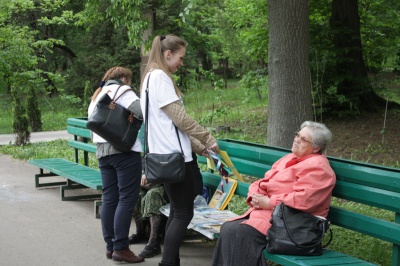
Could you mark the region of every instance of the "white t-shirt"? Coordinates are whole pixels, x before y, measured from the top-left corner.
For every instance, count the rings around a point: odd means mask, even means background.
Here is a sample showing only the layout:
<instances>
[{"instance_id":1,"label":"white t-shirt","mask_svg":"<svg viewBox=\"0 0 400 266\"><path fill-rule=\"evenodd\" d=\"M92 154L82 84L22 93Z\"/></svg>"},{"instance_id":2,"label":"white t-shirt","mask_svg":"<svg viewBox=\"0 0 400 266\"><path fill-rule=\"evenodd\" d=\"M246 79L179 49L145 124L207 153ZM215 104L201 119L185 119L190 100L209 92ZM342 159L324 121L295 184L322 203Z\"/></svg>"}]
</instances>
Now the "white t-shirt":
<instances>
[{"instance_id":1,"label":"white t-shirt","mask_svg":"<svg viewBox=\"0 0 400 266\"><path fill-rule=\"evenodd\" d=\"M91 102L88 108L88 117L90 117L93 112L98 101L105 93L108 93L111 98L113 98L117 90L120 85L116 84L111 84L111 85L103 87L101 92L97 96L96 100ZM135 101L139 99L137 95L132 91L128 91L117 100L117 104L121 105L122 107L127 108ZM137 138L131 150L138 152L142 152L142 147L139 138ZM98 135L93 132L93 143L106 143L107 141ZM118 90L117 97L125 91L131 87L124 85Z\"/></svg>"},{"instance_id":2,"label":"white t-shirt","mask_svg":"<svg viewBox=\"0 0 400 266\"><path fill-rule=\"evenodd\" d=\"M146 95L147 81L150 73L149 90L149 105L148 128L148 138L149 152L153 153L166 154L181 151L174 124L161 108L180 99L176 93L172 81L164 71L158 69L148 73L146 74L141 90L141 107L145 124L146 110ZM185 158L185 162L189 162L192 161L191 146L190 139L188 135L177 128Z\"/></svg>"}]
</instances>

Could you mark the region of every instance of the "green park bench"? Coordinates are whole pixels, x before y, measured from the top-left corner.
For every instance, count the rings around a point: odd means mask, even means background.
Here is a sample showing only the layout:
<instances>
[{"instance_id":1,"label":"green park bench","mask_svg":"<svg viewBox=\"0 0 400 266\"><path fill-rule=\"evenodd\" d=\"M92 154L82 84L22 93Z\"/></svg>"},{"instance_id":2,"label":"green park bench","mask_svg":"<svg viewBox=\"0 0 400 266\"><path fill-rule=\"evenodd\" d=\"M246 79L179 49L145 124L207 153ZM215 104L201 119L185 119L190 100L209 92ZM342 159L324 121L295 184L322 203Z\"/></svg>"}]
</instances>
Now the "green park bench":
<instances>
[{"instance_id":1,"label":"green park bench","mask_svg":"<svg viewBox=\"0 0 400 266\"><path fill-rule=\"evenodd\" d=\"M358 162L350 160L328 157L331 165L337 176L337 182L332 196L348 201L360 203L369 206L394 212L394 222L368 216L364 214L331 205L328 218L334 225L392 243L392 266L400 266L400 169ZM227 152L235 167L241 174L257 178L263 178L264 174L272 165L277 160L290 152L289 150L258 144L228 139L218 139L219 148ZM326 248L322 256L293 256L272 254L264 250L264 257L270 261L286 266L297 265L375 265L360 259ZM221 177L211 172L202 171L204 185L214 190L221 181ZM249 183L239 182L235 194L247 198ZM199 163L206 164L205 157L199 157Z\"/></svg>"},{"instance_id":2,"label":"green park bench","mask_svg":"<svg viewBox=\"0 0 400 266\"><path fill-rule=\"evenodd\" d=\"M75 137L68 141L68 145L75 149L75 162L61 158L55 158L37 159L29 160L28 163L39 168L39 174L35 174L35 184L36 188L40 188L60 186L60 195L62 201L67 201L85 199L98 199L94 201L94 209L95 217L99 219L99 209L101 205L101 198L102 182L99 170L89 167L89 153L96 153L96 146L90 142L91 138L91 132L86 127L87 118L67 118L67 131ZM67 180L62 181L55 179L48 181L49 177L56 176L62 177ZM70 193L75 195L66 196L66 191L78 191L79 188L82 193ZM87 189L89 188L98 191L99 193Z\"/></svg>"}]
</instances>

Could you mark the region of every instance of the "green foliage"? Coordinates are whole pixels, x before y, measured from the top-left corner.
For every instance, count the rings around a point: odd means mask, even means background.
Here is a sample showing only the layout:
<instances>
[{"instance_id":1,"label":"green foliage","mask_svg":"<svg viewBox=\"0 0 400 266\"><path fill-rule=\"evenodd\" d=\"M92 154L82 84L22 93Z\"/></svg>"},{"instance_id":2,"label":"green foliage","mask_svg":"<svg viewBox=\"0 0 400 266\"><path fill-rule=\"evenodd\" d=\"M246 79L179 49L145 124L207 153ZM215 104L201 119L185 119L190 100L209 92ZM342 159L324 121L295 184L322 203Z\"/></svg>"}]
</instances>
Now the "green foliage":
<instances>
[{"instance_id":1,"label":"green foliage","mask_svg":"<svg viewBox=\"0 0 400 266\"><path fill-rule=\"evenodd\" d=\"M237 195L233 195L233 196L230 202L229 201L228 210L229 210L239 215L241 215L245 213L248 209L250 207L246 204L246 200L244 198Z\"/></svg>"},{"instance_id":2,"label":"green foliage","mask_svg":"<svg viewBox=\"0 0 400 266\"><path fill-rule=\"evenodd\" d=\"M31 128L32 132L42 131L41 130L42 128L41 113L40 109L39 109L37 97L35 91L33 87L31 87L29 91L29 93L27 97L27 112L29 124Z\"/></svg>"},{"instance_id":3,"label":"green foliage","mask_svg":"<svg viewBox=\"0 0 400 266\"><path fill-rule=\"evenodd\" d=\"M263 91L267 91L268 84L267 69L265 68L263 69L259 69L247 72L242 78L239 82L239 83L244 90L246 96L250 93L251 93L255 92L256 96L258 99L262 99L262 93Z\"/></svg>"},{"instance_id":4,"label":"green foliage","mask_svg":"<svg viewBox=\"0 0 400 266\"><path fill-rule=\"evenodd\" d=\"M39 109L41 110L42 124L42 130L44 131L65 130L66 121L68 117L87 117L87 111L83 114L81 111L81 105L72 105L71 102L61 98L62 97L54 97L50 98L45 94L40 96L40 100L38 102ZM13 100L10 95L4 93L0 99L0 105L5 107L0 109L0 115L3 119L0 119L0 134L9 134L13 133L13 121L14 117L13 112L13 105L11 104Z\"/></svg>"},{"instance_id":5,"label":"green foliage","mask_svg":"<svg viewBox=\"0 0 400 266\"><path fill-rule=\"evenodd\" d=\"M396 66L396 60L398 57L400 38L400 5L399 1L390 0L382 1L375 1L361 0L359 3L359 12L361 24L361 33L364 53L364 57L370 71L375 72L381 71L385 69L394 69Z\"/></svg>"},{"instance_id":6,"label":"green foliage","mask_svg":"<svg viewBox=\"0 0 400 266\"><path fill-rule=\"evenodd\" d=\"M240 73L245 72L251 69L258 68L259 63L263 67L265 62L267 62L268 33L267 12L267 1L259 0L255 1L235 0L224 1L225 8L221 10L218 21L219 25L219 29L215 33L217 37L222 40L222 46L220 58L229 58L229 61L236 65L240 66L241 70Z\"/></svg>"},{"instance_id":7,"label":"green foliage","mask_svg":"<svg viewBox=\"0 0 400 266\"><path fill-rule=\"evenodd\" d=\"M127 0L105 1L103 0L87 0L85 4L85 8L76 14L77 21L77 25L85 26L90 29L98 26L107 21L111 21L115 28L126 27L131 45L137 48L140 48L142 44L142 34L148 28L149 22L144 15L143 11L149 6L142 0L131 1Z\"/></svg>"},{"instance_id":8,"label":"green foliage","mask_svg":"<svg viewBox=\"0 0 400 266\"><path fill-rule=\"evenodd\" d=\"M107 70L114 66L119 66L126 67L132 70L133 74L132 86L137 87L140 82L140 57L139 50L133 48L129 43L126 29L122 27L115 29L109 20L89 30L77 29L68 32L65 38L65 42L75 49L76 58L74 60L72 65L62 73L68 77L65 83L60 83L65 93L69 95L74 95L84 101L85 96L84 94L85 86L89 85L88 91L96 91L103 76Z\"/></svg>"},{"instance_id":9,"label":"green foliage","mask_svg":"<svg viewBox=\"0 0 400 266\"><path fill-rule=\"evenodd\" d=\"M262 92L263 98L259 99L253 94L244 97L242 86L238 86L238 80L228 80L227 88L215 87L209 83L209 80L205 80L200 83L199 89L193 89L186 92L184 98L185 108L192 117L202 125L208 128L213 128L219 125L230 126L230 132L226 131L214 132L214 136L218 138L228 137L246 141L255 141L259 143L265 143L266 129L266 104L265 100L267 92L264 88Z\"/></svg>"}]
</instances>

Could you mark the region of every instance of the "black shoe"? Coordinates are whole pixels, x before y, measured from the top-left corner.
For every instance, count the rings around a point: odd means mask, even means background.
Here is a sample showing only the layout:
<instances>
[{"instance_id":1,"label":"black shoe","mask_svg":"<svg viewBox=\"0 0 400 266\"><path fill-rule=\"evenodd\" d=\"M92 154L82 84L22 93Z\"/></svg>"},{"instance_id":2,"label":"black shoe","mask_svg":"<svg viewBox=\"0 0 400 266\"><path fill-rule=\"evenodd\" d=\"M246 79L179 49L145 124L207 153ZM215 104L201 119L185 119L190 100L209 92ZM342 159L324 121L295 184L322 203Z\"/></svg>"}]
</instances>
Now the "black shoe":
<instances>
[{"instance_id":1,"label":"black shoe","mask_svg":"<svg viewBox=\"0 0 400 266\"><path fill-rule=\"evenodd\" d=\"M160 245L150 246L151 245L146 245L143 251L139 253L139 255L137 256L144 258L150 258L155 256L161 254L161 249Z\"/></svg>"},{"instance_id":2,"label":"black shoe","mask_svg":"<svg viewBox=\"0 0 400 266\"><path fill-rule=\"evenodd\" d=\"M146 238L143 235L133 234L129 237L129 244L132 244L143 243L147 242Z\"/></svg>"}]
</instances>

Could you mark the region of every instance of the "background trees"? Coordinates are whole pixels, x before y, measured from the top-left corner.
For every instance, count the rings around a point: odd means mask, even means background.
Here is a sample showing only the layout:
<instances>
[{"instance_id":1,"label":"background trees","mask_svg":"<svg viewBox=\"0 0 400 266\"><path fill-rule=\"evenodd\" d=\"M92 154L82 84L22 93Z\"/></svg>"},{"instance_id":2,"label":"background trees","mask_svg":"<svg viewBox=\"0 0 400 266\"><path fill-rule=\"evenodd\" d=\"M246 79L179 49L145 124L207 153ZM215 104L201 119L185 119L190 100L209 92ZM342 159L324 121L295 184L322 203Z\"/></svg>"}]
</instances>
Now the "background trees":
<instances>
[{"instance_id":1,"label":"background trees","mask_svg":"<svg viewBox=\"0 0 400 266\"><path fill-rule=\"evenodd\" d=\"M185 70L177 74L178 82L185 91L195 87L199 79L209 78L216 87L223 89L218 80L236 79L245 91L256 91L261 84L269 84L270 94L266 102L268 106L268 139L270 144L286 146L300 120L311 119L322 120L329 116L348 116L382 107L383 97L390 102L391 96L382 94L383 83L377 84L375 78L383 72L396 74L399 66L400 44L400 2L392 0L311 0L301 6L300 1L229 0L165 0L67 1L12 1L0 0L0 88L0 92L9 96L12 88L16 90L23 105L31 87L39 97L61 96L80 109L83 101L85 83L93 90L97 87L101 77L105 70L114 65L120 65L131 68L134 72L134 85L139 84L141 57L155 34L174 33L184 37L189 43ZM299 14L291 14L295 4L299 6ZM145 32L150 26L152 30L148 39L144 38ZM288 110L295 110L295 118L291 115ZM273 61L278 54L279 61ZM255 92L253 97L260 96ZM288 124L280 124L286 120Z\"/></svg>"}]
</instances>

